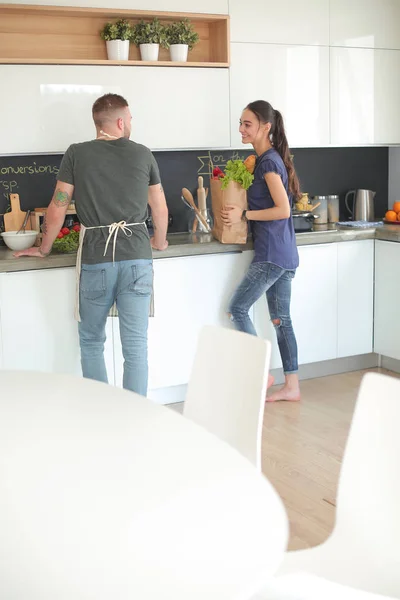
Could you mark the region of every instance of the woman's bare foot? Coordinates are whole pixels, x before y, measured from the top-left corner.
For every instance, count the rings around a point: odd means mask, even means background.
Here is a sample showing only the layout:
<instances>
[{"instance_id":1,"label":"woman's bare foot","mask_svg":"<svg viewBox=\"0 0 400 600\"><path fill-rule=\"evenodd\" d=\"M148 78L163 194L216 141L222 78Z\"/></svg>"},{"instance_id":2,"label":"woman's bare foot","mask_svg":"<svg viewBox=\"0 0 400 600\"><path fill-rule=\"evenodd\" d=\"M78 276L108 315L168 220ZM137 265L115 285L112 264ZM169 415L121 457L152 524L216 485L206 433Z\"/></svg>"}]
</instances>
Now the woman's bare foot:
<instances>
[{"instance_id":1,"label":"woman's bare foot","mask_svg":"<svg viewBox=\"0 0 400 600\"><path fill-rule=\"evenodd\" d=\"M275 381L273 376L270 373L268 376L267 389L268 389L272 386L274 385L274 381Z\"/></svg>"},{"instance_id":2,"label":"woman's bare foot","mask_svg":"<svg viewBox=\"0 0 400 600\"><path fill-rule=\"evenodd\" d=\"M267 402L286 401L295 402L301 399L300 391L299 387L290 387L286 385L284 387L270 395L266 399Z\"/></svg>"}]
</instances>

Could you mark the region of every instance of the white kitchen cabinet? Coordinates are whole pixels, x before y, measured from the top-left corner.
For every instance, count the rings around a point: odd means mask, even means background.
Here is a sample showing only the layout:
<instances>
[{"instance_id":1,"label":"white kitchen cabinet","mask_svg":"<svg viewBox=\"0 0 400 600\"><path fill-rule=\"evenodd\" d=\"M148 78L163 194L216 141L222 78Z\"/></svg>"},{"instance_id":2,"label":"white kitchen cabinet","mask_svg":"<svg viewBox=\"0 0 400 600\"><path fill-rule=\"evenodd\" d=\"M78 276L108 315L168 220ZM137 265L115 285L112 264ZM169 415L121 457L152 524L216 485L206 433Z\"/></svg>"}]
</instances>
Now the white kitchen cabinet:
<instances>
[{"instance_id":1,"label":"white kitchen cabinet","mask_svg":"<svg viewBox=\"0 0 400 600\"><path fill-rule=\"evenodd\" d=\"M0 77L5 86L5 93L0 95L0 114L7 114L0 140L0 153L64 152L71 143L86 141L95 138L95 130L91 114L92 104L100 96L109 92L122 94L129 103L133 118L131 138L153 149L168 148L197 148L228 147L230 139L229 106L229 76L228 69L197 68L41 65L0 65ZM29 118L26 112L27 97L29 100ZM24 125L15 128L15 122Z\"/></svg>"},{"instance_id":2,"label":"white kitchen cabinet","mask_svg":"<svg viewBox=\"0 0 400 600\"><path fill-rule=\"evenodd\" d=\"M338 244L338 358L371 353L373 349L374 286L374 240L361 240Z\"/></svg>"},{"instance_id":3,"label":"white kitchen cabinet","mask_svg":"<svg viewBox=\"0 0 400 600\"><path fill-rule=\"evenodd\" d=\"M380 50L349 48L331 48L331 142L336 145L365 144L383 144L398 143L400 139L400 113L398 109L400 102L400 50Z\"/></svg>"},{"instance_id":4,"label":"white kitchen cabinet","mask_svg":"<svg viewBox=\"0 0 400 600\"><path fill-rule=\"evenodd\" d=\"M228 0L204 0L200 3L196 0L168 0L168 4L163 0L114 0L111 5L110 0L92 0L88 1L78 0L39 0L24 0L23 4L29 5L36 4L56 6L69 6L107 8L119 9L163 11L174 12L183 12L224 14L228 14ZM20 0L8 0L6 4L21 4Z\"/></svg>"},{"instance_id":5,"label":"white kitchen cabinet","mask_svg":"<svg viewBox=\"0 0 400 600\"><path fill-rule=\"evenodd\" d=\"M253 0L250 11L248 4L242 0L230 0L229 9L231 20L231 42L249 42L318 45L329 45L329 0L305 0L301 3L296 0L283 0L279 5L279 11L274 0Z\"/></svg>"},{"instance_id":6,"label":"white kitchen cabinet","mask_svg":"<svg viewBox=\"0 0 400 600\"><path fill-rule=\"evenodd\" d=\"M299 252L300 264L292 284L291 315L298 346L299 365L333 359L337 358L337 244L324 244L322 245L302 246L298 248ZM270 321L266 300L264 296L255 304L255 324L258 334L272 342L271 369L282 368L282 365L276 339L274 328Z\"/></svg>"},{"instance_id":7,"label":"white kitchen cabinet","mask_svg":"<svg viewBox=\"0 0 400 600\"><path fill-rule=\"evenodd\" d=\"M400 243L376 240L375 245L375 308L374 331L374 352L393 359L400 360L400 320L398 317L398 307L400 295L400 280L398 276L398 267L400 260Z\"/></svg>"},{"instance_id":8,"label":"white kitchen cabinet","mask_svg":"<svg viewBox=\"0 0 400 600\"><path fill-rule=\"evenodd\" d=\"M78 329L77 323L74 318L75 280L75 270L71 268L61 268L7 273L0 278L1 333L3 352L2 369L37 371L60 373L81 374ZM110 382L114 382L112 347L112 335L111 320L109 320L107 329L108 337L105 350L106 363L110 378Z\"/></svg>"},{"instance_id":9,"label":"white kitchen cabinet","mask_svg":"<svg viewBox=\"0 0 400 600\"><path fill-rule=\"evenodd\" d=\"M377 48L400 49L400 3L396 0L354 0L350 2L346 0L334 0L330 5L330 45L335 46L341 46L371 48Z\"/></svg>"},{"instance_id":10,"label":"white kitchen cabinet","mask_svg":"<svg viewBox=\"0 0 400 600\"><path fill-rule=\"evenodd\" d=\"M232 327L227 312L230 297L242 278L252 259L252 252L237 253L154 260L154 316L149 321L149 390L187 384L190 375L199 333L202 327L209 324ZM123 372L123 360L119 334L119 319L113 319L115 344L114 345L116 382L121 387Z\"/></svg>"},{"instance_id":11,"label":"white kitchen cabinet","mask_svg":"<svg viewBox=\"0 0 400 600\"><path fill-rule=\"evenodd\" d=\"M299 247L300 264L293 282L292 309L292 317L298 345L299 359L299 364L317 362L336 358L337 350L337 244L322 244L324 245L304 246Z\"/></svg>"},{"instance_id":12,"label":"white kitchen cabinet","mask_svg":"<svg viewBox=\"0 0 400 600\"><path fill-rule=\"evenodd\" d=\"M241 147L241 137L239 133L239 121L243 109L250 102L261 99L268 101L283 114L289 145L293 147L300 146L321 146L329 144L329 51L328 47L261 44L250 44L232 43L231 48L231 65L230 86L231 108L231 145L235 148Z\"/></svg>"},{"instance_id":13,"label":"white kitchen cabinet","mask_svg":"<svg viewBox=\"0 0 400 600\"><path fill-rule=\"evenodd\" d=\"M100 96L109 92L120 94L124 93L121 67L84 66L36 65L0 65L0 79L7 84L6 88L10 92L0 95L0 113L9 115L4 124L4 133L0 139L0 153L64 152L71 143L86 141L95 138L96 134L91 112L93 102ZM29 114L26 108L29 98ZM16 127L13 123L18 122L20 126Z\"/></svg>"},{"instance_id":14,"label":"white kitchen cabinet","mask_svg":"<svg viewBox=\"0 0 400 600\"><path fill-rule=\"evenodd\" d=\"M213 148L230 147L229 98L229 74L228 69L211 68L133 67L133 71L129 75L124 71L124 89L130 104L133 117L131 138L154 149L183 148Z\"/></svg>"}]
</instances>

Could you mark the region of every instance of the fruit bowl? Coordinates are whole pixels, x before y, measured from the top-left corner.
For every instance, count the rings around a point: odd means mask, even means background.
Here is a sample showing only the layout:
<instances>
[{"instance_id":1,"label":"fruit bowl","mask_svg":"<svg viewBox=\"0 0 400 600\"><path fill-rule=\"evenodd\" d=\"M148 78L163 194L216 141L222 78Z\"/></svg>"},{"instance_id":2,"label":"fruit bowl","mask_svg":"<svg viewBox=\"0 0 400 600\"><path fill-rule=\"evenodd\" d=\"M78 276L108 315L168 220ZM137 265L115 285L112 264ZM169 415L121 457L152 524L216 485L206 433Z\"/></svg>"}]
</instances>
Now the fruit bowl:
<instances>
[{"instance_id":1,"label":"fruit bowl","mask_svg":"<svg viewBox=\"0 0 400 600\"><path fill-rule=\"evenodd\" d=\"M392 208L387 211L386 212L383 221L387 224L400 224L400 201L395 201L392 207Z\"/></svg>"},{"instance_id":2,"label":"fruit bowl","mask_svg":"<svg viewBox=\"0 0 400 600\"><path fill-rule=\"evenodd\" d=\"M395 221L389 220L384 218L383 221L386 224L392 225L392 224L396 225L400 225L400 220L393 220Z\"/></svg>"},{"instance_id":3,"label":"fruit bowl","mask_svg":"<svg viewBox=\"0 0 400 600\"><path fill-rule=\"evenodd\" d=\"M38 233L37 231L26 230L25 233L21 232L19 233L16 231L11 231L0 233L6 245L12 250L18 251L27 249L33 246L36 240Z\"/></svg>"}]
</instances>

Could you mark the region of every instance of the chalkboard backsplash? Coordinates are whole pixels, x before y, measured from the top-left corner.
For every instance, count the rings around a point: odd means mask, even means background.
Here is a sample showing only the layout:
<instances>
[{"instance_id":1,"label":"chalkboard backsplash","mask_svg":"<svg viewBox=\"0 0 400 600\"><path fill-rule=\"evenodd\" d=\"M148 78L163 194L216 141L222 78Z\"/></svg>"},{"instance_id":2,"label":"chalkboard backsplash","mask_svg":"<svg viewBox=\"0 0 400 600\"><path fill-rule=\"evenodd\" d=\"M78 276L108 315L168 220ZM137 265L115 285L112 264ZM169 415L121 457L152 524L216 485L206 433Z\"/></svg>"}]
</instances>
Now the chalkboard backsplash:
<instances>
[{"instance_id":1,"label":"chalkboard backsplash","mask_svg":"<svg viewBox=\"0 0 400 600\"><path fill-rule=\"evenodd\" d=\"M371 148L360 148L292 149L295 165L301 181L302 190L312 195L339 194L341 199L341 219L347 218L343 204L344 195L349 189L364 188L376 191L376 217L382 217L387 207L388 189L388 148ZM187 231L191 211L180 199L182 187L187 187L195 194L197 187L197 176L202 175L204 179L204 186L208 187L212 164L223 169L229 159L243 159L253 152L247 149L216 151L170 151L154 152L159 168L170 211L173 218L169 231L174 232ZM52 196L62 155L31 155L27 156L0 156L0 215L7 210L9 193L16 193L20 194L21 208L24 210L47 206ZM210 195L206 201L210 204Z\"/></svg>"}]
</instances>

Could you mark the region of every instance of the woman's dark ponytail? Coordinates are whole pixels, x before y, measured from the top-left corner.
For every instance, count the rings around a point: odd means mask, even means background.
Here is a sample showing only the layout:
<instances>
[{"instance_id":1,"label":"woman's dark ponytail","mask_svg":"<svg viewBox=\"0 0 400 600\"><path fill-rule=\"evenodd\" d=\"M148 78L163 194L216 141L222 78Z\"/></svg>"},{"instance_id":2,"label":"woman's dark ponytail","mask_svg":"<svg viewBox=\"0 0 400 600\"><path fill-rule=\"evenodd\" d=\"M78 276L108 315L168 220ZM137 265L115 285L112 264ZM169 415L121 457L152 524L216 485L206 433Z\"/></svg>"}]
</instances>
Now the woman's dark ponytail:
<instances>
[{"instance_id":1,"label":"woman's dark ponytail","mask_svg":"<svg viewBox=\"0 0 400 600\"><path fill-rule=\"evenodd\" d=\"M294 167L289 148L286 136L282 114L278 110L274 110L275 122L271 127L272 141L274 147L280 155L284 163L288 173L289 189L295 200L299 199L301 196L299 181Z\"/></svg>"},{"instance_id":2,"label":"woman's dark ponytail","mask_svg":"<svg viewBox=\"0 0 400 600\"><path fill-rule=\"evenodd\" d=\"M301 196L300 185L291 156L286 136L282 114L273 108L268 102L260 100L250 103L246 108L252 111L261 123L271 123L270 135L273 146L277 151L281 157L287 170L288 176L288 185L290 193L293 195L294 201L298 200Z\"/></svg>"}]
</instances>

